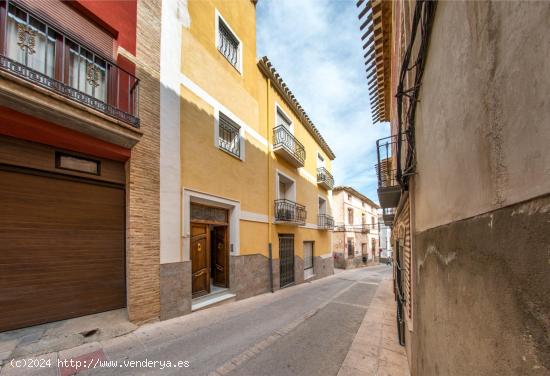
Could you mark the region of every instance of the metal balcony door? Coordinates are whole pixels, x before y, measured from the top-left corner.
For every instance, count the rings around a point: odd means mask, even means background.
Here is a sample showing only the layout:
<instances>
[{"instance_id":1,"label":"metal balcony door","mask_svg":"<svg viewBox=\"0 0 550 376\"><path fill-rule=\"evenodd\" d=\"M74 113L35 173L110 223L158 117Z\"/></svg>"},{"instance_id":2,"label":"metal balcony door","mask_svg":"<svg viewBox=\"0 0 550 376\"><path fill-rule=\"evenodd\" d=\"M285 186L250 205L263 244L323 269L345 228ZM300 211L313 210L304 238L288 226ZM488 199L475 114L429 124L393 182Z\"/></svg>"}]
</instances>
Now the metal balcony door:
<instances>
[{"instance_id":1,"label":"metal balcony door","mask_svg":"<svg viewBox=\"0 0 550 376\"><path fill-rule=\"evenodd\" d=\"M280 287L282 288L291 284L294 283L294 235L279 235L279 246L280 268Z\"/></svg>"}]
</instances>

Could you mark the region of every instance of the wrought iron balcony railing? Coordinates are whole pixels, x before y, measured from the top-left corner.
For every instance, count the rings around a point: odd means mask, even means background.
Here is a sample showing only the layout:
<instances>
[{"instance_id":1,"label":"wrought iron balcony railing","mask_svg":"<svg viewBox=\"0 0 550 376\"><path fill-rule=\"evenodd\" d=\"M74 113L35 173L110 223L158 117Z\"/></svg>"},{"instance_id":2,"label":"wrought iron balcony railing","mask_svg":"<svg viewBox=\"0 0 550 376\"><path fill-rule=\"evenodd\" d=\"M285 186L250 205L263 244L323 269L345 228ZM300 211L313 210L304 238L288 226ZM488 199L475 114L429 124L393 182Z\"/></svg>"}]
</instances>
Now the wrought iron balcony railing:
<instances>
[{"instance_id":1,"label":"wrought iron balcony railing","mask_svg":"<svg viewBox=\"0 0 550 376\"><path fill-rule=\"evenodd\" d=\"M377 156L378 162L375 167L378 179L378 194L380 203L382 208L392 207L396 207L399 201L401 193L401 187L399 179L399 170L397 167L398 162L395 154L398 147L399 137L401 137L401 143L404 139L404 135L395 135L377 140L376 144L377 148Z\"/></svg>"},{"instance_id":2,"label":"wrought iron balcony railing","mask_svg":"<svg viewBox=\"0 0 550 376\"><path fill-rule=\"evenodd\" d=\"M333 230L334 228L334 219L332 216L325 214L319 214L318 217L318 228L323 229L329 230Z\"/></svg>"},{"instance_id":3,"label":"wrought iron balcony railing","mask_svg":"<svg viewBox=\"0 0 550 376\"><path fill-rule=\"evenodd\" d=\"M133 75L69 36L64 34L24 8L9 1L0 1L0 69L18 77L124 122L139 129L138 105L139 101L139 80Z\"/></svg>"},{"instance_id":4,"label":"wrought iron balcony railing","mask_svg":"<svg viewBox=\"0 0 550 376\"><path fill-rule=\"evenodd\" d=\"M357 225L341 223L337 223L334 227L334 231L339 232L354 232L368 234L366 233L371 233L377 231L378 224L357 224Z\"/></svg>"},{"instance_id":5,"label":"wrought iron balcony railing","mask_svg":"<svg viewBox=\"0 0 550 376\"><path fill-rule=\"evenodd\" d=\"M279 199L275 201L275 223L281 223L299 225L305 225L306 218L307 214L305 206L286 199Z\"/></svg>"},{"instance_id":6,"label":"wrought iron balcony railing","mask_svg":"<svg viewBox=\"0 0 550 376\"><path fill-rule=\"evenodd\" d=\"M376 165L375 168L377 173L378 181L378 188L385 188L390 187L399 186L399 184L396 176L397 170L391 168L390 163L386 163L386 161L391 162L391 161L386 160L381 163Z\"/></svg>"},{"instance_id":7,"label":"wrought iron balcony railing","mask_svg":"<svg viewBox=\"0 0 550 376\"><path fill-rule=\"evenodd\" d=\"M285 125L280 125L274 128L274 139L273 144L274 152L280 155L289 162L296 167L303 167L304 165L306 155L304 146L294 137Z\"/></svg>"},{"instance_id":8,"label":"wrought iron balcony railing","mask_svg":"<svg viewBox=\"0 0 550 376\"><path fill-rule=\"evenodd\" d=\"M331 173L324 167L319 167L321 168L317 168L317 183L322 186L328 190L331 190L334 186L334 179Z\"/></svg>"},{"instance_id":9,"label":"wrought iron balcony railing","mask_svg":"<svg viewBox=\"0 0 550 376\"><path fill-rule=\"evenodd\" d=\"M383 212L382 217L385 225L388 226L392 226L393 224L396 209L394 208L383 208Z\"/></svg>"}]
</instances>

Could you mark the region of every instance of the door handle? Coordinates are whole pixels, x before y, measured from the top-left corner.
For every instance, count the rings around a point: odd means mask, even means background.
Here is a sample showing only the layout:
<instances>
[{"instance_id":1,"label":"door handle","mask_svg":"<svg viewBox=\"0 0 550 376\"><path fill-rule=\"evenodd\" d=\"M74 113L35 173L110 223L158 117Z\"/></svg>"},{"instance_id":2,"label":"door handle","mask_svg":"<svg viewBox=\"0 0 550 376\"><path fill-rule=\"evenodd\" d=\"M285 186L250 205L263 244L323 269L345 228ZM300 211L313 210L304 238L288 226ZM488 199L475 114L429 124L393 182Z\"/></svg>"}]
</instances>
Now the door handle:
<instances>
[{"instance_id":1,"label":"door handle","mask_svg":"<svg viewBox=\"0 0 550 376\"><path fill-rule=\"evenodd\" d=\"M198 277L206 273L205 270L202 270L194 274L195 277Z\"/></svg>"}]
</instances>

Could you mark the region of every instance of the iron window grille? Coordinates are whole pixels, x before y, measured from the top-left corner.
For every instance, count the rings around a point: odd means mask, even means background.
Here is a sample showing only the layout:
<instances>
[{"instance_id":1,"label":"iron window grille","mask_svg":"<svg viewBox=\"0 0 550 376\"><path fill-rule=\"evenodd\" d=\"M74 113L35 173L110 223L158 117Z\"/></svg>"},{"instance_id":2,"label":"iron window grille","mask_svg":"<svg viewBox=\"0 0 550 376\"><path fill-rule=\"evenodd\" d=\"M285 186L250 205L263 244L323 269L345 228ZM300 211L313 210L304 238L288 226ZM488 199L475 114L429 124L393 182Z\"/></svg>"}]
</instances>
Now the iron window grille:
<instances>
[{"instance_id":1,"label":"iron window grille","mask_svg":"<svg viewBox=\"0 0 550 376\"><path fill-rule=\"evenodd\" d=\"M219 115L218 140L218 144L220 148L235 156L239 158L241 157L240 136L240 126L224 114L220 112Z\"/></svg>"},{"instance_id":2,"label":"iron window grille","mask_svg":"<svg viewBox=\"0 0 550 376\"><path fill-rule=\"evenodd\" d=\"M332 189L334 186L334 179L331 173L324 167L321 167L317 168L317 182L320 183L324 183Z\"/></svg>"},{"instance_id":3,"label":"iron window grille","mask_svg":"<svg viewBox=\"0 0 550 376\"><path fill-rule=\"evenodd\" d=\"M294 137L285 125L280 125L274 128L274 148L281 147L285 149L289 153L297 160L303 165L304 164L306 155L304 146Z\"/></svg>"},{"instance_id":4,"label":"iron window grille","mask_svg":"<svg viewBox=\"0 0 550 376\"><path fill-rule=\"evenodd\" d=\"M52 91L86 106L129 124L139 129L139 81L136 77L72 38L62 33L22 7L10 1L0 1L0 69L48 90Z\"/></svg>"},{"instance_id":5,"label":"iron window grille","mask_svg":"<svg viewBox=\"0 0 550 376\"><path fill-rule=\"evenodd\" d=\"M318 227L322 229L327 229L332 230L334 227L334 219L332 216L325 214L319 214L318 217Z\"/></svg>"},{"instance_id":6,"label":"iron window grille","mask_svg":"<svg viewBox=\"0 0 550 376\"><path fill-rule=\"evenodd\" d=\"M305 206L286 199L276 199L275 202L275 218L276 222L283 223L287 223L301 225L305 225L307 213Z\"/></svg>"},{"instance_id":7,"label":"iron window grille","mask_svg":"<svg viewBox=\"0 0 550 376\"><path fill-rule=\"evenodd\" d=\"M223 20L220 16L218 19L218 49L221 53L233 66L239 70L239 63L240 54L239 52L240 42Z\"/></svg>"}]
</instances>

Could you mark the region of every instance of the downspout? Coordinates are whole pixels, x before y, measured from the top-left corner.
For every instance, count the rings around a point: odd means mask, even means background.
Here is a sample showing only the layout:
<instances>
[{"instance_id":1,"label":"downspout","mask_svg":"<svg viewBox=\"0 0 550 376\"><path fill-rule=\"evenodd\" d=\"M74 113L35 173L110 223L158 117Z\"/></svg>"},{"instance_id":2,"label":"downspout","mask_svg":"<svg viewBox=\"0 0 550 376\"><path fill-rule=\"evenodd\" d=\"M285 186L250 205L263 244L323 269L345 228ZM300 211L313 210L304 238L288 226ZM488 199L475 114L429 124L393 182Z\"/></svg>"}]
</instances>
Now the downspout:
<instances>
[{"instance_id":1,"label":"downspout","mask_svg":"<svg viewBox=\"0 0 550 376\"><path fill-rule=\"evenodd\" d=\"M271 154L270 147L272 140L271 141L270 122L270 100L269 102L270 94L270 79L266 76L266 101L267 109L266 114L267 118L267 122L266 126L268 143L267 148L267 194L268 216L268 244L269 266L270 290L272 293L274 292L273 273L272 239L272 226L271 219L273 216L272 210L272 206L270 203L271 177Z\"/></svg>"}]
</instances>

